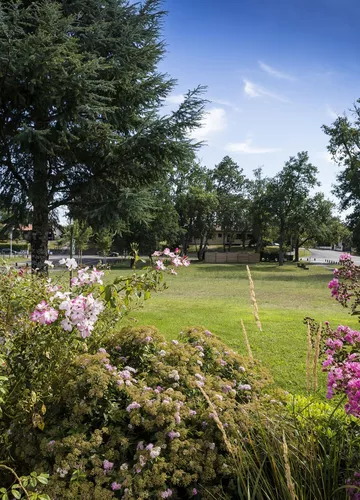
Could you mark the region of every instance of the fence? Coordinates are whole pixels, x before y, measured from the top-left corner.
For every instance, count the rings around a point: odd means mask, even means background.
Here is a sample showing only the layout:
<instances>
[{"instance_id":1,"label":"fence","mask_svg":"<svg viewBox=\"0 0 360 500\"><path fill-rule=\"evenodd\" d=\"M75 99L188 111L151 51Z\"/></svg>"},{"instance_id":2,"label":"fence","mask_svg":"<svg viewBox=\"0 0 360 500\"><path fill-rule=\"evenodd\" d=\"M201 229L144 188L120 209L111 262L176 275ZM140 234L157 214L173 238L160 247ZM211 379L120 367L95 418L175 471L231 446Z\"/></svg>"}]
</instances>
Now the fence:
<instances>
[{"instance_id":1,"label":"fence","mask_svg":"<svg viewBox=\"0 0 360 500\"><path fill-rule=\"evenodd\" d=\"M260 261L260 254L256 253L234 252L205 252L205 262L210 263L256 263Z\"/></svg>"}]
</instances>

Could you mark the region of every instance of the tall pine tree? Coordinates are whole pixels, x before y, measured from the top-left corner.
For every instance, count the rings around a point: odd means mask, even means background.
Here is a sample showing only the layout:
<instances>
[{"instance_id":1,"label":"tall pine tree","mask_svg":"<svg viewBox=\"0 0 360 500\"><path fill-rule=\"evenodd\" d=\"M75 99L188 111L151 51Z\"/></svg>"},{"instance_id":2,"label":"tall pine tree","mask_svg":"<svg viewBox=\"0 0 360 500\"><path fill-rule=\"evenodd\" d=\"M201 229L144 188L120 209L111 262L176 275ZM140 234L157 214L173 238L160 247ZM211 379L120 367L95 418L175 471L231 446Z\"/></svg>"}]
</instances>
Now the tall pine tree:
<instances>
[{"instance_id":1,"label":"tall pine tree","mask_svg":"<svg viewBox=\"0 0 360 500\"><path fill-rule=\"evenodd\" d=\"M121 218L137 217L137 205L143 211L141 204L143 190L170 171L173 165L187 157L196 146L188 138L188 132L199 124L204 104L201 86L190 93L177 110L168 115L159 115L159 109L176 82L158 71L157 66L164 54L164 44L161 38L161 25L164 15L159 0L148 0L141 4L131 5L125 0L92 0L34 1L24 0L18 2L2 1L0 11L0 205L11 209L15 220L32 222L32 266L42 270L47 256L47 241L49 217L58 207L67 206L73 216L85 218L95 224L115 224ZM130 211L127 202L132 199Z\"/></svg>"}]
</instances>

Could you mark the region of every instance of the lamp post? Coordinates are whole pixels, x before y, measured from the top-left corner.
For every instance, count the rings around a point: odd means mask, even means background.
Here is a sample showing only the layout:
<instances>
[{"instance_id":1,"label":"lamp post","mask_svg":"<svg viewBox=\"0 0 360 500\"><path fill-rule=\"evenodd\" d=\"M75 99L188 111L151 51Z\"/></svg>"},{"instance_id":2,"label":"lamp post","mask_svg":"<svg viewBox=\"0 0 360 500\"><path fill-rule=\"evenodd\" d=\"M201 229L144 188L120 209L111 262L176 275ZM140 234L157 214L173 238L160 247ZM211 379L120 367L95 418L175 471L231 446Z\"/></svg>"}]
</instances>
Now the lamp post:
<instances>
[{"instance_id":1,"label":"lamp post","mask_svg":"<svg viewBox=\"0 0 360 500\"><path fill-rule=\"evenodd\" d=\"M12 256L12 248L13 232L13 228L11 228L10 231L10 259Z\"/></svg>"}]
</instances>

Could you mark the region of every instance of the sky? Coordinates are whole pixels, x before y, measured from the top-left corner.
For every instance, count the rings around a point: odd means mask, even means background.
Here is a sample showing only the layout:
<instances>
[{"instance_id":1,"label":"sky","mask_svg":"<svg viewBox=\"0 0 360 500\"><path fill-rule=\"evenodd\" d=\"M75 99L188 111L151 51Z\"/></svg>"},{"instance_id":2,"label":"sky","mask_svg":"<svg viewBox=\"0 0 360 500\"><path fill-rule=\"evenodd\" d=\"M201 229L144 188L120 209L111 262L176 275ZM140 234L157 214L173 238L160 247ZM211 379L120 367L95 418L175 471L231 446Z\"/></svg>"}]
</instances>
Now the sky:
<instances>
[{"instance_id":1,"label":"sky","mask_svg":"<svg viewBox=\"0 0 360 500\"><path fill-rule=\"evenodd\" d=\"M360 16L360 0L232 0L165 0L164 5L168 13L164 23L164 36L168 51L159 68L177 80L178 84L168 99L166 105L169 111L181 101L184 93L200 84L208 86L206 98L210 100L201 128L194 134L197 139L207 141L198 154L204 165L212 168L226 155L231 156L250 178L255 168L262 166L265 175L271 176L279 172L287 159L304 150L309 152L310 161L319 168L320 189L332 200L331 190L340 168L332 162L327 150L328 139L321 129L322 124L331 124L337 116L347 112L360 96L360 73L358 20Z\"/></svg>"}]
</instances>

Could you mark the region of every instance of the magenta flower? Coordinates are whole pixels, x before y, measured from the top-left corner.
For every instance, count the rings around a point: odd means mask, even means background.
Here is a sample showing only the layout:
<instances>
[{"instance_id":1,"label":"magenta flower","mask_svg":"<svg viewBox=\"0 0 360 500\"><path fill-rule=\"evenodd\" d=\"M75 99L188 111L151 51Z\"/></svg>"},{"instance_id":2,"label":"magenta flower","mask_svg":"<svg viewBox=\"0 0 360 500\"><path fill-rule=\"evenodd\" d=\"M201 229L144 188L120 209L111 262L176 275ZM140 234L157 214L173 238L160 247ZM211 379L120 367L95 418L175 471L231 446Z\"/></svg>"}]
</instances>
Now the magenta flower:
<instances>
[{"instance_id":1,"label":"magenta flower","mask_svg":"<svg viewBox=\"0 0 360 500\"><path fill-rule=\"evenodd\" d=\"M114 463L111 462L106 459L103 462L103 468L105 472L109 471L113 469Z\"/></svg>"},{"instance_id":2,"label":"magenta flower","mask_svg":"<svg viewBox=\"0 0 360 500\"><path fill-rule=\"evenodd\" d=\"M333 278L328 284L328 287L331 291L332 289L332 296L337 296L339 291L339 281L337 278Z\"/></svg>"},{"instance_id":3,"label":"magenta flower","mask_svg":"<svg viewBox=\"0 0 360 500\"><path fill-rule=\"evenodd\" d=\"M111 488L113 491L120 490L121 488L121 484L117 483L118 482L114 482L111 484Z\"/></svg>"},{"instance_id":4,"label":"magenta flower","mask_svg":"<svg viewBox=\"0 0 360 500\"><path fill-rule=\"evenodd\" d=\"M180 437L180 433L172 430L173 431L168 432L167 435L171 440L176 439L174 438L178 438Z\"/></svg>"}]
</instances>

